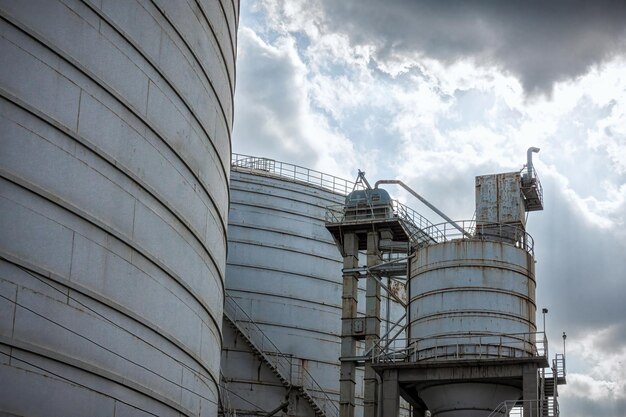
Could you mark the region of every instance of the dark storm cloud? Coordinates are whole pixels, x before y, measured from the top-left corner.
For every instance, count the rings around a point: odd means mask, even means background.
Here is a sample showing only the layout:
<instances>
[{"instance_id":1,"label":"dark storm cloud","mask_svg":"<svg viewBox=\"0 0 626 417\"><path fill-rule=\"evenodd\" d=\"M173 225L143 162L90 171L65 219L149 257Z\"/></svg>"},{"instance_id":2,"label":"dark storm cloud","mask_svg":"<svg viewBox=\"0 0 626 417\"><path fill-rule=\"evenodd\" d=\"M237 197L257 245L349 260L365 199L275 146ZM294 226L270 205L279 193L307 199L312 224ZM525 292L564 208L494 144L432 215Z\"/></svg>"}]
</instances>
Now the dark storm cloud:
<instances>
[{"instance_id":1,"label":"dark storm cloud","mask_svg":"<svg viewBox=\"0 0 626 417\"><path fill-rule=\"evenodd\" d=\"M581 209L576 207L562 192L562 186L549 176L544 176L542 180L545 199L545 211L531 215L529 230L535 240L535 253L537 261L537 285L541 306L550 307L549 318L556 336L563 330L567 331L573 343L589 334L603 330L605 334L594 339L594 348L609 352L616 352L622 346L626 345L626 326L624 328L626 283L623 276L626 272L626 242L615 234L615 230L602 229L590 223Z\"/></svg>"},{"instance_id":2,"label":"dark storm cloud","mask_svg":"<svg viewBox=\"0 0 626 417\"><path fill-rule=\"evenodd\" d=\"M383 60L392 55L415 52L448 63L464 58L473 58L479 64L496 65L518 77L528 93L550 92L554 82L585 74L593 64L599 64L626 50L626 1L543 0L509 1L390 0L383 2L377 0L323 0L329 30L346 32L355 43L372 42L377 46L377 59Z\"/></svg>"}]
</instances>

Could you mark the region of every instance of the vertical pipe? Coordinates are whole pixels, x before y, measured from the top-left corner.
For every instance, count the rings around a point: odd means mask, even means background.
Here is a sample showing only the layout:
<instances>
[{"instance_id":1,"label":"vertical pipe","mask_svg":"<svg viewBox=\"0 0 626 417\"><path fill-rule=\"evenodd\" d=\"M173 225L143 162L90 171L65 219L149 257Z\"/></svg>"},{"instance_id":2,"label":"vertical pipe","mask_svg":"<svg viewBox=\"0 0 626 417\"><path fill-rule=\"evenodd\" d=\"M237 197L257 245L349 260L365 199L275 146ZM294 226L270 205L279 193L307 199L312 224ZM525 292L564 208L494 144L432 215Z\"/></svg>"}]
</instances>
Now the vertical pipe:
<instances>
[{"instance_id":1,"label":"vertical pipe","mask_svg":"<svg viewBox=\"0 0 626 417\"><path fill-rule=\"evenodd\" d=\"M532 157L532 153L538 153L540 150L540 148L534 147L529 147L527 151L527 174L529 179L532 178L533 170Z\"/></svg>"}]
</instances>

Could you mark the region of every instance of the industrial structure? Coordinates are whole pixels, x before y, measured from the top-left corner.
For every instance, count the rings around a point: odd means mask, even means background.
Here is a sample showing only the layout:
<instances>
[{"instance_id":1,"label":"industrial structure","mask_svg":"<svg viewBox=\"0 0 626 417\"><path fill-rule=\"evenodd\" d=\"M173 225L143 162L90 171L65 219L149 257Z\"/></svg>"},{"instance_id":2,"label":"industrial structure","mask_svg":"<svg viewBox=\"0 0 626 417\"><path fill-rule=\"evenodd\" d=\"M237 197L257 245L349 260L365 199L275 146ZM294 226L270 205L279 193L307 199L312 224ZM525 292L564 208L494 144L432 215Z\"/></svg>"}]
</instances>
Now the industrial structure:
<instances>
[{"instance_id":1,"label":"industrial structure","mask_svg":"<svg viewBox=\"0 0 626 417\"><path fill-rule=\"evenodd\" d=\"M238 416L253 415L274 409L285 403L286 415L301 416L338 416L341 319L341 276L337 273L341 268L341 260L332 237L325 228L325 208L330 205L343 205L346 195L354 190L354 182L295 165L264 158L233 154L231 170L231 201L228 231L229 250L226 271L226 295L224 311L222 370L230 407ZM383 329L389 320L399 318L404 312L403 306L385 297L381 310ZM363 374L361 369L355 378L359 381L356 396L358 414L362 414L362 386ZM359 297L364 298L365 292L362 286Z\"/></svg>"},{"instance_id":2,"label":"industrial structure","mask_svg":"<svg viewBox=\"0 0 626 417\"><path fill-rule=\"evenodd\" d=\"M471 221L454 221L399 180L379 181L372 187L361 171L355 182L270 159L230 154L239 0L153 1L69 0L0 1L0 118L0 414L27 416L186 416L393 417L401 416L466 417L513 416L512 411L527 417L558 417L557 386L565 382L565 356L549 361L546 335L537 331L533 242L526 230L526 213L543 209L542 187L532 166L532 147L523 171L476 177L476 217ZM400 185L447 222L436 225L393 198L379 184Z\"/></svg>"},{"instance_id":3,"label":"industrial structure","mask_svg":"<svg viewBox=\"0 0 626 417\"><path fill-rule=\"evenodd\" d=\"M372 188L362 172L355 182L274 160L243 155L232 156L231 197L222 372L232 411L239 415L263 415L263 409L291 416L395 416L399 415L468 416L511 415L558 416L557 386L565 382L563 354L549 364L546 336L536 328L535 283L532 239L525 231L527 212L543 209L542 187L532 166L532 153L539 150L530 148L524 171L476 177L476 220L455 222L400 181L379 181ZM416 212L392 199L380 184L399 184L447 222L436 226ZM333 254L335 244L341 251Z\"/></svg>"},{"instance_id":4,"label":"industrial structure","mask_svg":"<svg viewBox=\"0 0 626 417\"><path fill-rule=\"evenodd\" d=\"M525 232L526 212L543 209L542 189L532 165L532 154L540 149L529 148L527 166L523 171L476 177L476 219L465 222L452 221L421 196L400 181L379 181L372 187L350 193L343 207L330 207L327 228L333 235L344 259L343 274L342 344L340 405L341 417L355 416L355 371L361 363L365 369L365 417L383 416L394 417L399 414L399 399L403 398L411 404L414 414L447 417L509 416L513 408L526 417L558 416L557 385L565 383L564 355L558 353L550 366L545 333L537 332L536 321L534 257L532 238ZM379 308L382 283L381 277L391 276L406 283L409 299L404 326L395 334L386 333L381 337ZM379 184L399 184L445 219L447 223L425 226L409 221L394 207L386 191L379 188ZM358 302L355 289L362 278L367 283L364 318L357 317ZM356 353L355 342L365 338L366 352L360 356ZM366 253L367 264L363 267L359 261L361 251ZM407 257L393 256L408 245ZM406 329L406 339L400 338L402 328Z\"/></svg>"},{"instance_id":5,"label":"industrial structure","mask_svg":"<svg viewBox=\"0 0 626 417\"><path fill-rule=\"evenodd\" d=\"M218 410L230 160L237 25L240 3L236 0L187 1L31 0L17 1L1 0L0 5L0 137L0 414L26 416L216 416Z\"/></svg>"}]
</instances>

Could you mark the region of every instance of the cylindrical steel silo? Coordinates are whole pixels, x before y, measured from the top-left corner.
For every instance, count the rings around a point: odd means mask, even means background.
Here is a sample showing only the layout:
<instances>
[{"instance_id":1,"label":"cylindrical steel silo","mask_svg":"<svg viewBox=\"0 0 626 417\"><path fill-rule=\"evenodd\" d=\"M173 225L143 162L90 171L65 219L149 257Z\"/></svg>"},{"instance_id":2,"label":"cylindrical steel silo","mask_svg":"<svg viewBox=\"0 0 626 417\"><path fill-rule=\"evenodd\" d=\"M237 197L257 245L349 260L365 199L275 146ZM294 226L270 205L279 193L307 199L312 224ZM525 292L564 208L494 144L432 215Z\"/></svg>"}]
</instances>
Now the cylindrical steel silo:
<instances>
[{"instance_id":1,"label":"cylindrical steel silo","mask_svg":"<svg viewBox=\"0 0 626 417\"><path fill-rule=\"evenodd\" d=\"M222 0L193 2L86 0L2 0L0 28L0 115L0 387L0 414L22 415L107 416L132 415L215 416L217 412L228 198L228 186L238 0Z\"/></svg>"},{"instance_id":2,"label":"cylindrical steel silo","mask_svg":"<svg viewBox=\"0 0 626 417\"><path fill-rule=\"evenodd\" d=\"M510 226L490 225L486 227L479 226L474 238L445 239L420 249L412 262L409 286L409 344L412 361L439 361L449 359L477 360L523 358L533 357L536 353L535 292L534 260L529 236L520 229ZM422 388L421 396L435 416L485 416L495 409L502 401L520 398L521 389L496 382L469 382L437 383ZM522 238L511 240L512 235Z\"/></svg>"}]
</instances>

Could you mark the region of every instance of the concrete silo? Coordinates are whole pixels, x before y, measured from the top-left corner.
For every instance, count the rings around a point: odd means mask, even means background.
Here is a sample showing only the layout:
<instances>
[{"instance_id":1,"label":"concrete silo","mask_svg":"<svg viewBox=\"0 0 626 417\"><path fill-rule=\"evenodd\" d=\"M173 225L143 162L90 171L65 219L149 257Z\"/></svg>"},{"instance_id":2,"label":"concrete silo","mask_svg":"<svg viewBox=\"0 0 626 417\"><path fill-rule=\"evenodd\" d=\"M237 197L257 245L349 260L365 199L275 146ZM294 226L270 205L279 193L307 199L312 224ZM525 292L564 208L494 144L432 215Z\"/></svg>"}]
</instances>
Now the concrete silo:
<instances>
[{"instance_id":1,"label":"concrete silo","mask_svg":"<svg viewBox=\"0 0 626 417\"><path fill-rule=\"evenodd\" d=\"M0 138L0 414L35 416L191 415L213 416L217 415L228 202L228 188L238 1L229 0L188 2L87 0L1 0Z\"/></svg>"},{"instance_id":2,"label":"concrete silo","mask_svg":"<svg viewBox=\"0 0 626 417\"><path fill-rule=\"evenodd\" d=\"M340 339L341 327L341 260L332 237L325 228L325 210L328 205L343 205L347 194L353 190L355 183L312 170L268 159L234 154L231 178L231 203L228 233L229 250L227 263L224 338L222 369L228 384L231 402L239 415L253 415L262 411L268 412L283 404L289 416L338 416ZM362 412L362 370L356 374L358 411ZM389 303L391 318L403 311L397 304ZM382 315L386 317L387 302L383 302ZM362 288L359 297L365 296Z\"/></svg>"},{"instance_id":3,"label":"concrete silo","mask_svg":"<svg viewBox=\"0 0 626 417\"><path fill-rule=\"evenodd\" d=\"M354 187L350 182L292 165L267 159L234 155L231 177L231 205L229 219L229 251L226 272L226 284L228 295L225 305L225 315L241 327L236 333L226 320L222 363L233 403L237 403L238 415L255 412L255 405L264 410L271 410L286 400L281 378L299 385L303 377L313 379L319 387L309 381L307 392L312 402L308 405L305 396L292 396L290 403L291 414L306 415L317 405L331 415L336 406L333 401L337 391L337 371L339 320L341 291L336 272L340 265L333 240L324 227L324 214L326 205L343 203L345 194ZM241 341L247 337L257 341L259 349L270 355L269 360L279 368L280 376L271 374L268 365L250 352L250 347ZM242 402L236 395L244 396L249 403Z\"/></svg>"}]
</instances>

